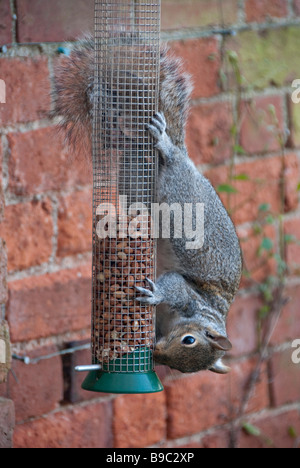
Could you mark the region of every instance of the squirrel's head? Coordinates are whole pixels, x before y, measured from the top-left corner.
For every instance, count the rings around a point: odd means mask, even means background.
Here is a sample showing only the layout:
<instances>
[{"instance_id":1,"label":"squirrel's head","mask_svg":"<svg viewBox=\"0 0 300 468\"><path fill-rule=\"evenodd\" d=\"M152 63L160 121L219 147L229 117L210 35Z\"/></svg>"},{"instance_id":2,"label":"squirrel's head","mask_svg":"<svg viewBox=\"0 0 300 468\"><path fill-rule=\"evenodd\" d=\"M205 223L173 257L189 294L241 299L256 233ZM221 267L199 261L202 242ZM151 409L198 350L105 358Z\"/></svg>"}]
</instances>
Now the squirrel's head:
<instances>
[{"instance_id":1,"label":"squirrel's head","mask_svg":"<svg viewBox=\"0 0 300 468\"><path fill-rule=\"evenodd\" d=\"M202 327L195 323L189 323L185 325L179 323L169 332L168 336L164 337L157 342L154 354L155 363L169 366L171 368L176 369L184 373L191 373L203 370L210 370L217 373L224 374L230 372L230 368L223 364L222 359L226 351L230 350L233 347L227 337L210 328Z\"/></svg>"}]
</instances>

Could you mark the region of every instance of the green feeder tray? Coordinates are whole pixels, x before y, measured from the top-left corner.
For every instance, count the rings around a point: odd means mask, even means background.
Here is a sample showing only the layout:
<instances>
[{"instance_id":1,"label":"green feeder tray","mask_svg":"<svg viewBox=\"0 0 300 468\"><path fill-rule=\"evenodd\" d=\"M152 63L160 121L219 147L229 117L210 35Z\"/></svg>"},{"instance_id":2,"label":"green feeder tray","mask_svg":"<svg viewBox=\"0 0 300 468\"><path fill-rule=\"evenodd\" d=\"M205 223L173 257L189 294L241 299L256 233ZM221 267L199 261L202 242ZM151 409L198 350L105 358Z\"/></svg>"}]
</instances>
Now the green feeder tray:
<instances>
[{"instance_id":1,"label":"green feeder tray","mask_svg":"<svg viewBox=\"0 0 300 468\"><path fill-rule=\"evenodd\" d=\"M97 392L121 394L141 394L162 392L163 387L155 371L151 369L151 350L146 348L137 350L133 353L124 356L104 366L102 370L98 370L90 371L83 383L82 388L89 391Z\"/></svg>"}]
</instances>

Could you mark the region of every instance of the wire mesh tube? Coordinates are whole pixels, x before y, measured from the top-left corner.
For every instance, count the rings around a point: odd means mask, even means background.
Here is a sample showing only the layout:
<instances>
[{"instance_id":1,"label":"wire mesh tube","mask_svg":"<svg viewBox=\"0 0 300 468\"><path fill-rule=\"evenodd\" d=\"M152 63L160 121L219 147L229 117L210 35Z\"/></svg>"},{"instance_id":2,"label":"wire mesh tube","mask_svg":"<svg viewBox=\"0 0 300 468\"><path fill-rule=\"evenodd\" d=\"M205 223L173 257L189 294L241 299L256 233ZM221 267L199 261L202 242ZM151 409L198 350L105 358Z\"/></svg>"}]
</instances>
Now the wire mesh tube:
<instances>
[{"instance_id":1,"label":"wire mesh tube","mask_svg":"<svg viewBox=\"0 0 300 468\"><path fill-rule=\"evenodd\" d=\"M139 304L135 299L136 293L135 286L148 287L146 278L155 279L156 245L151 236L151 205L155 200L158 156L146 126L158 110L160 39L160 1L148 2L140 0L95 0L95 64L93 126L94 222L93 229L93 289L92 312L92 346L93 364L100 364L102 370L90 372L82 387L88 390L121 393L148 393L162 390L162 386L153 370L153 352L155 336L155 312L152 307Z\"/></svg>"}]
</instances>

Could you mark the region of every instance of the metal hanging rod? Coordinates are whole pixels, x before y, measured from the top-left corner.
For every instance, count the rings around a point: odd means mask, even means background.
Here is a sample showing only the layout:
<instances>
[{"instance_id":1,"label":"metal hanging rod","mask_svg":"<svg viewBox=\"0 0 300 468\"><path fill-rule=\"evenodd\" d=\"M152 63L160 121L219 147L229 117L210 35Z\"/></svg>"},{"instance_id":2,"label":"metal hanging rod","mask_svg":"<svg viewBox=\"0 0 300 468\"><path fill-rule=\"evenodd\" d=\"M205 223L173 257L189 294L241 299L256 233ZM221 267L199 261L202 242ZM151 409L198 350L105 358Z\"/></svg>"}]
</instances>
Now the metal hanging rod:
<instances>
[{"instance_id":1,"label":"metal hanging rod","mask_svg":"<svg viewBox=\"0 0 300 468\"><path fill-rule=\"evenodd\" d=\"M14 353L12 354L12 358L16 360L24 362L26 365L35 364L36 364L41 361L44 360L50 359L54 357L63 355L72 354L78 351L87 350L91 347L90 343L82 345L64 349L47 355L39 356L35 358L32 358L28 356L21 356ZM77 367L81 367L83 366L79 366Z\"/></svg>"}]
</instances>

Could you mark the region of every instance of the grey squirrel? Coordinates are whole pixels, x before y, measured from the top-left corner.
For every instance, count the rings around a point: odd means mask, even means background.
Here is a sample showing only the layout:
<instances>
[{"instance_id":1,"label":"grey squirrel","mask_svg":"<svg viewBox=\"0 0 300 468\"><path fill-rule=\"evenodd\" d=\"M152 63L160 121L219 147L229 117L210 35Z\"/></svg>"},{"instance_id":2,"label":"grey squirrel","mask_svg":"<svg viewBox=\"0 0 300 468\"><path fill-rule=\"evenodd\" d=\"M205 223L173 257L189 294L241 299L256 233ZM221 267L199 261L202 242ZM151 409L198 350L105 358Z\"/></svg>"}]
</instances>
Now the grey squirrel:
<instances>
[{"instance_id":1,"label":"grey squirrel","mask_svg":"<svg viewBox=\"0 0 300 468\"><path fill-rule=\"evenodd\" d=\"M156 284L148 280L149 288L136 288L139 292L138 301L158 306L157 311L157 341L154 354L155 362L188 373L206 370L224 374L231 370L221 361L225 353L232 348L226 332L226 322L229 309L239 288L242 268L241 249L234 226L218 195L210 183L197 169L189 158L185 143L185 131L190 105L190 97L192 89L190 77L182 71L181 62L169 54L167 49L162 46L160 65L159 112L147 126L161 155L158 183L158 202L170 205L176 203L181 205L203 203L205 207L204 230L204 243L202 248L197 250L187 250L185 234L181 239L174 238L158 240L159 277ZM74 143L91 140L91 130L93 95L94 49L93 39L89 39L77 46L56 70L55 97L55 106L54 115L62 116L62 126L67 132L68 139Z\"/></svg>"}]
</instances>

